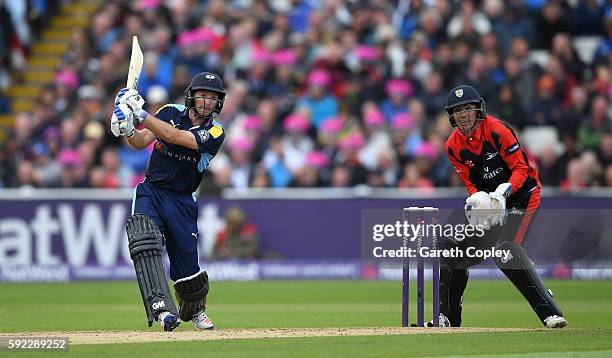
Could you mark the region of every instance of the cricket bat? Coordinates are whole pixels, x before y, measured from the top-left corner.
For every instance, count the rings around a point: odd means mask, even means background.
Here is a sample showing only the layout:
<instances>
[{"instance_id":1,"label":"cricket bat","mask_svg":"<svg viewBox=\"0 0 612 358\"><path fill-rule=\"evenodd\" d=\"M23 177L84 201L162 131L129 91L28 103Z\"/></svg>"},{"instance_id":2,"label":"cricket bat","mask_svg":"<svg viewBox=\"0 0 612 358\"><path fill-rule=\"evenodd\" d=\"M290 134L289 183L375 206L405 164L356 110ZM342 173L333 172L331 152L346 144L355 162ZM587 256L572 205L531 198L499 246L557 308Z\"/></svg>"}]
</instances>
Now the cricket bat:
<instances>
[{"instance_id":1,"label":"cricket bat","mask_svg":"<svg viewBox=\"0 0 612 358\"><path fill-rule=\"evenodd\" d=\"M133 89L137 89L140 76L143 65L144 57L141 49L138 42L137 36L133 36L132 48L130 61L129 66L129 70L127 80L127 88Z\"/></svg>"}]
</instances>

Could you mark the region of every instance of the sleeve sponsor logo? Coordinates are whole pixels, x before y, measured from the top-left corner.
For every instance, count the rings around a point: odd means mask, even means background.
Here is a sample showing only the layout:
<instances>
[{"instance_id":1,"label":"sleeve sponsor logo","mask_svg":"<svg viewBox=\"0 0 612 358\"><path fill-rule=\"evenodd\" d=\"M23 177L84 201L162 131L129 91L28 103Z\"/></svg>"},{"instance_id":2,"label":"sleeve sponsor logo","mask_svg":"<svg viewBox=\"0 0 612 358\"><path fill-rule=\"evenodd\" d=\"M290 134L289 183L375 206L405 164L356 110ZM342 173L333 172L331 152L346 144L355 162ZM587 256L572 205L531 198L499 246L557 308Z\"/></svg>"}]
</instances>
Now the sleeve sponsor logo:
<instances>
[{"instance_id":1,"label":"sleeve sponsor logo","mask_svg":"<svg viewBox=\"0 0 612 358\"><path fill-rule=\"evenodd\" d=\"M219 137L223 132L223 131L220 127L216 126L213 126L209 131L210 133L215 139Z\"/></svg>"},{"instance_id":2,"label":"sleeve sponsor logo","mask_svg":"<svg viewBox=\"0 0 612 358\"><path fill-rule=\"evenodd\" d=\"M516 143L515 143L506 149L505 152L506 155L509 155L517 151L520 147L518 142Z\"/></svg>"}]
</instances>

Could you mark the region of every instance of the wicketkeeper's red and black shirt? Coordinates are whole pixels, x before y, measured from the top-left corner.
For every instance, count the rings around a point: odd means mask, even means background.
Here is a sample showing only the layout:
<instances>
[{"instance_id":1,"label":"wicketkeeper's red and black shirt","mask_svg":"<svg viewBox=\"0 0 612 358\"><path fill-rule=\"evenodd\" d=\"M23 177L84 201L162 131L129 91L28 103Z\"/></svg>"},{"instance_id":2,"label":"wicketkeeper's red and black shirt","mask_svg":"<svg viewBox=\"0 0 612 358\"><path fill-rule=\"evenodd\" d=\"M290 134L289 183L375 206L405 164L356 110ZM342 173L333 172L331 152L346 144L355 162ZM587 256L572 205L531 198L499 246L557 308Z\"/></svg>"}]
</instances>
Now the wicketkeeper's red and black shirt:
<instances>
[{"instance_id":1,"label":"wicketkeeper's red and black shirt","mask_svg":"<svg viewBox=\"0 0 612 358\"><path fill-rule=\"evenodd\" d=\"M458 129L454 130L446 142L446 154L465 185L470 196L477 191L493 192L499 184L508 182L512 184L512 195L520 194L531 191L535 188L541 186L537 169L530 165L526 154L522 148L513 130L505 123L491 116L487 116L470 137L461 134Z\"/></svg>"}]
</instances>

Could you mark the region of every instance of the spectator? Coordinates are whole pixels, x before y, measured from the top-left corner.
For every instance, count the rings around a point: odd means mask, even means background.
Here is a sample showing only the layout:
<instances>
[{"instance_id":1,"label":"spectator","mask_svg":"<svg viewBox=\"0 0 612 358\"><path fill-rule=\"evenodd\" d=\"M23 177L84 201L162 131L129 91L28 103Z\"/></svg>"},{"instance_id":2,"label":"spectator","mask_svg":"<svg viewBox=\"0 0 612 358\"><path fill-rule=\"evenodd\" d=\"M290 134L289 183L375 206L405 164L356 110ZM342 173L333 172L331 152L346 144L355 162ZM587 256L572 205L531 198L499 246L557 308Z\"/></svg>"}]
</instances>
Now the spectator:
<instances>
[{"instance_id":1,"label":"spectator","mask_svg":"<svg viewBox=\"0 0 612 358\"><path fill-rule=\"evenodd\" d=\"M385 127L385 121L383 115L374 103L370 102L369 105L364 103L363 119L364 119L366 138L366 143L363 149L360 150L359 157L360 162L370 171L374 170L378 167L380 156L392 151L390 136Z\"/></svg>"},{"instance_id":2,"label":"spectator","mask_svg":"<svg viewBox=\"0 0 612 358\"><path fill-rule=\"evenodd\" d=\"M339 152L336 157L337 163L348 169L350 178L350 185L353 186L366 183L367 179L367 170L363 165L358 155L365 145L365 141L362 133L358 130L353 130L344 137L343 137L339 143Z\"/></svg>"},{"instance_id":3,"label":"spectator","mask_svg":"<svg viewBox=\"0 0 612 358\"><path fill-rule=\"evenodd\" d=\"M286 133L281 139L283 155L284 155L284 165L293 173L294 173L302 169L306 161L307 154L313 149L313 142L306 134L310 126L309 120L303 112L291 113L284 121L284 128Z\"/></svg>"},{"instance_id":4,"label":"spectator","mask_svg":"<svg viewBox=\"0 0 612 358\"><path fill-rule=\"evenodd\" d=\"M247 260L251 260L258 257L258 247L260 239L256 226L248 220L245 212L241 209L237 207L233 207L228 209L225 215L226 227L218 233L213 254L214 259L228 260L232 259Z\"/></svg>"},{"instance_id":5,"label":"spectator","mask_svg":"<svg viewBox=\"0 0 612 358\"><path fill-rule=\"evenodd\" d=\"M147 97L148 101L147 103L149 113L156 113L164 104L168 102L168 93L165 86L158 85L152 85L147 92Z\"/></svg>"},{"instance_id":6,"label":"spectator","mask_svg":"<svg viewBox=\"0 0 612 358\"><path fill-rule=\"evenodd\" d=\"M2 89L2 87L0 84L0 114L5 114L11 112L11 101L9 97L5 95L5 94ZM0 72L0 77L3 76ZM0 82L3 80L0 78Z\"/></svg>"},{"instance_id":7,"label":"spectator","mask_svg":"<svg viewBox=\"0 0 612 358\"><path fill-rule=\"evenodd\" d=\"M612 165L612 132L606 132L602 135L599 147L596 152L598 158L600 163L605 167Z\"/></svg>"},{"instance_id":8,"label":"spectator","mask_svg":"<svg viewBox=\"0 0 612 358\"><path fill-rule=\"evenodd\" d=\"M310 114L311 121L316 128L319 129L325 120L336 116L338 112L338 104L336 99L328 92L331 79L330 74L324 70L317 69L308 74L308 92L298 100L297 107L307 110Z\"/></svg>"},{"instance_id":9,"label":"spectator","mask_svg":"<svg viewBox=\"0 0 612 358\"><path fill-rule=\"evenodd\" d=\"M606 168L605 173L605 179L604 184L607 188L608 187L612 186L612 165L608 165Z\"/></svg>"},{"instance_id":10,"label":"spectator","mask_svg":"<svg viewBox=\"0 0 612 358\"><path fill-rule=\"evenodd\" d=\"M434 70L428 76L423 86L423 92L421 99L425 107L427 116L430 117L435 116L439 109L444 107L446 104L447 91L443 87L443 83L441 74Z\"/></svg>"},{"instance_id":11,"label":"spectator","mask_svg":"<svg viewBox=\"0 0 612 358\"><path fill-rule=\"evenodd\" d=\"M594 62L600 62L605 63L606 60L612 60L612 8L609 8L605 16L604 21L604 25L605 37L601 41L597 47L594 54Z\"/></svg>"},{"instance_id":12,"label":"spectator","mask_svg":"<svg viewBox=\"0 0 612 358\"><path fill-rule=\"evenodd\" d=\"M595 150L599 144L604 133L611 130L611 119L608 113L609 105L607 99L602 96L596 96L591 103L591 108L588 119L583 122L578 132L578 136L582 149L587 150Z\"/></svg>"},{"instance_id":13,"label":"spectator","mask_svg":"<svg viewBox=\"0 0 612 358\"><path fill-rule=\"evenodd\" d=\"M472 31L476 32L479 35L483 35L487 33L491 30L491 24L488 18L482 13L476 9L475 1L469 0L467 1L462 1L460 9L458 13L450 19L447 28L448 35L452 38L460 36L468 37L472 36Z\"/></svg>"},{"instance_id":14,"label":"spectator","mask_svg":"<svg viewBox=\"0 0 612 358\"><path fill-rule=\"evenodd\" d=\"M342 166L337 166L332 169L330 187L341 188L350 186L351 182L351 176L349 171L346 167Z\"/></svg>"},{"instance_id":15,"label":"spectator","mask_svg":"<svg viewBox=\"0 0 612 358\"><path fill-rule=\"evenodd\" d=\"M130 188L133 182L132 178L133 174L129 167L120 162L116 149L111 147L104 150L101 155L101 163L106 173L106 187L113 188L125 187Z\"/></svg>"},{"instance_id":16,"label":"spectator","mask_svg":"<svg viewBox=\"0 0 612 358\"><path fill-rule=\"evenodd\" d=\"M570 105L568 109L563 111L559 129L561 133L577 133L580 123L588 119L588 97L586 89L581 86L577 86L572 89L570 96Z\"/></svg>"},{"instance_id":17,"label":"spectator","mask_svg":"<svg viewBox=\"0 0 612 358\"><path fill-rule=\"evenodd\" d=\"M559 33L566 33L570 32L570 21L568 12L568 8L563 6L563 2L555 0L556 1L548 1L541 10L538 15L536 28L538 36L537 44L537 48L541 48L550 49L552 42L554 36Z\"/></svg>"},{"instance_id":18,"label":"spectator","mask_svg":"<svg viewBox=\"0 0 612 358\"><path fill-rule=\"evenodd\" d=\"M532 107L532 102L535 97L536 81L536 74L529 70L525 71L522 68L522 61L517 57L511 56L505 60L504 67L508 84L512 87L514 93L516 93L522 107L528 110Z\"/></svg>"},{"instance_id":19,"label":"spectator","mask_svg":"<svg viewBox=\"0 0 612 358\"><path fill-rule=\"evenodd\" d=\"M539 78L537 82L537 96L534 102L532 110L532 120L530 124L535 125L557 125L561 117L561 104L559 100L555 95L556 82L550 75L545 74Z\"/></svg>"},{"instance_id":20,"label":"spectator","mask_svg":"<svg viewBox=\"0 0 612 358\"><path fill-rule=\"evenodd\" d=\"M493 102L493 105L489 106L491 113L500 119L508 123L519 130L524 128L526 126L528 118L527 114L517 97L513 88L508 84L503 84L499 91L499 96L497 101Z\"/></svg>"},{"instance_id":21,"label":"spectator","mask_svg":"<svg viewBox=\"0 0 612 358\"><path fill-rule=\"evenodd\" d=\"M231 167L230 186L241 189L248 188L252 169L252 165L249 158L251 151L253 147L251 142L247 138L235 137L229 140L228 144Z\"/></svg>"},{"instance_id":22,"label":"spectator","mask_svg":"<svg viewBox=\"0 0 612 358\"><path fill-rule=\"evenodd\" d=\"M250 183L250 187L255 188L267 188L271 186L269 177L264 167L260 166L255 169L254 174Z\"/></svg>"},{"instance_id":23,"label":"spectator","mask_svg":"<svg viewBox=\"0 0 612 358\"><path fill-rule=\"evenodd\" d=\"M586 186L586 179L585 170L584 166L579 159L573 159L568 163L567 170L566 179L563 180L560 185L560 189L563 191L568 191L573 192L583 190Z\"/></svg>"},{"instance_id":24,"label":"spectator","mask_svg":"<svg viewBox=\"0 0 612 358\"><path fill-rule=\"evenodd\" d=\"M34 187L35 184L34 179L34 169L32 163L28 161L22 161L18 164L17 173L17 179L20 188L27 188Z\"/></svg>"},{"instance_id":25,"label":"spectator","mask_svg":"<svg viewBox=\"0 0 612 358\"><path fill-rule=\"evenodd\" d=\"M535 43L534 33L536 33L533 20L525 13L524 5L522 0L514 0L510 1L501 18L496 24L494 30L499 40L500 49L502 50L502 56L508 55L505 51L510 48L510 44L514 38L521 37L527 40L528 43L532 48Z\"/></svg>"},{"instance_id":26,"label":"spectator","mask_svg":"<svg viewBox=\"0 0 612 358\"><path fill-rule=\"evenodd\" d=\"M416 163L408 163L404 168L403 175L400 179L398 185L401 188L432 188L433 184L425 175Z\"/></svg>"},{"instance_id":27,"label":"spectator","mask_svg":"<svg viewBox=\"0 0 612 358\"><path fill-rule=\"evenodd\" d=\"M541 183L545 186L559 186L561 180L562 172L563 174L562 168L559 168L560 164L558 160L557 155L554 147L546 146L542 151L538 159L537 166L540 177Z\"/></svg>"},{"instance_id":28,"label":"spectator","mask_svg":"<svg viewBox=\"0 0 612 358\"><path fill-rule=\"evenodd\" d=\"M465 72L457 76L457 83L466 83L478 88L483 98L488 98L490 103L495 100L498 89L490 75L492 69L487 67L487 63L482 52L474 52L469 59L469 64Z\"/></svg>"},{"instance_id":29,"label":"spectator","mask_svg":"<svg viewBox=\"0 0 612 358\"><path fill-rule=\"evenodd\" d=\"M603 13L603 8L599 1L593 0L586 0L582 1L579 1L573 9L571 14L572 24L572 32L577 35L593 35L601 33L601 21Z\"/></svg>"},{"instance_id":30,"label":"spectator","mask_svg":"<svg viewBox=\"0 0 612 358\"><path fill-rule=\"evenodd\" d=\"M402 79L391 79L386 83L385 88L387 98L383 100L380 106L386 120L390 122L395 115L408 112L407 101L409 97L413 95L414 90L410 82Z\"/></svg>"},{"instance_id":31,"label":"spectator","mask_svg":"<svg viewBox=\"0 0 612 358\"><path fill-rule=\"evenodd\" d=\"M583 73L585 66L581 59L579 57L571 42L569 35L565 33L558 33L553 37L552 48L552 54L559 58L565 71L570 74L575 78L579 80L583 79Z\"/></svg>"}]
</instances>

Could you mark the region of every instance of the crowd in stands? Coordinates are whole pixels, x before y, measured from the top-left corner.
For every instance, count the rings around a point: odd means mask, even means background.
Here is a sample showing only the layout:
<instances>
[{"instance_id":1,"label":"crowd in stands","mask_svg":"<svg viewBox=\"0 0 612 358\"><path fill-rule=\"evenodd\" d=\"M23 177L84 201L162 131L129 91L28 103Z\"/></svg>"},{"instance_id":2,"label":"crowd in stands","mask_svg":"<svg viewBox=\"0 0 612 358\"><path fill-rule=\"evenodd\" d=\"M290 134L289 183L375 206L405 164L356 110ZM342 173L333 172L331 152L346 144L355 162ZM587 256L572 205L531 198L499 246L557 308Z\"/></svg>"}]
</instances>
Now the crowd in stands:
<instances>
[{"instance_id":1,"label":"crowd in stands","mask_svg":"<svg viewBox=\"0 0 612 358\"><path fill-rule=\"evenodd\" d=\"M115 93L125 84L132 36L138 35L146 59L139 88L151 113L166 103L184 103L183 92L192 76L204 70L221 74L228 92L221 117L227 140L207 171L204 184L218 188L277 187L344 187L364 184L374 187L424 188L461 185L445 155L443 146L452 129L443 110L449 90L459 84L475 85L486 102L487 112L509 123L520 137L532 134L533 149L525 142L531 162L539 168L543 184L573 191L592 186L612 186L612 7L604 1L484 0L480 1L242 0L142 0L132 1L105 1L86 29L76 29L53 82L46 87L31 113L18 113L13 131L0 150L0 184L5 187L81 187L104 188L131 187L143 179L150 150L134 151L110 133L109 125ZM576 38L595 45L578 51ZM0 56L0 70L6 67L6 57Z\"/></svg>"},{"instance_id":2,"label":"crowd in stands","mask_svg":"<svg viewBox=\"0 0 612 358\"><path fill-rule=\"evenodd\" d=\"M48 24L50 18L59 11L61 2L57 0L7 1L0 1L0 114L9 113L11 108L11 102L5 92L13 83L15 79L13 74L20 74L25 70L27 57L33 41L38 38L43 27Z\"/></svg>"}]
</instances>

